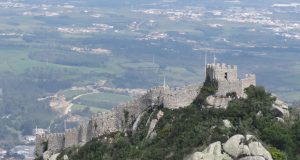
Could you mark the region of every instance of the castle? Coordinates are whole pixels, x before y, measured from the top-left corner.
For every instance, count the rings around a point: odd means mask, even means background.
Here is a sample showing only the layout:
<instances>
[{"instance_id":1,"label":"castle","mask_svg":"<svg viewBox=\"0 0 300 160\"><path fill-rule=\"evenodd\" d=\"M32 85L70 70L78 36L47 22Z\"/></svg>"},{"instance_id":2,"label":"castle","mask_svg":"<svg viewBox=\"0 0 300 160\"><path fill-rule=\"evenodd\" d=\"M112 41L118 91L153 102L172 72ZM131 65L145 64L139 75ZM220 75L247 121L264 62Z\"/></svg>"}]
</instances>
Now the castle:
<instances>
[{"instance_id":1,"label":"castle","mask_svg":"<svg viewBox=\"0 0 300 160\"><path fill-rule=\"evenodd\" d=\"M44 152L51 152L51 154L59 153L64 149L69 147L82 145L91 140L92 138L101 136L112 132L134 130L139 122L140 118L139 118L148 107L160 106L171 109L176 109L190 105L198 95L200 90L200 84L195 84L182 87L171 88L164 85L159 87L150 89L146 94L135 100L125 104L113 108L111 112L101 113L94 116L88 121L81 124L75 128L66 130L64 133L40 134L36 134L36 156L42 156ZM248 75L243 79L237 79L237 66L230 66L223 64L214 64L216 63L206 65L206 78L218 81L218 90L215 96L224 96L230 92L236 92L238 97L245 97L243 90L248 86L256 84L256 80L255 75Z\"/></svg>"},{"instance_id":2,"label":"castle","mask_svg":"<svg viewBox=\"0 0 300 160\"><path fill-rule=\"evenodd\" d=\"M244 78L242 79L238 79L237 72L237 66L235 65L232 66L230 65L215 63L211 64L206 65L206 78L208 78L211 80L216 80L218 83L218 90L216 94L218 96L225 96L227 93L234 92L236 93L238 97L245 97L244 89L250 86L251 85L256 85L256 76L253 74L246 74Z\"/></svg>"}]
</instances>

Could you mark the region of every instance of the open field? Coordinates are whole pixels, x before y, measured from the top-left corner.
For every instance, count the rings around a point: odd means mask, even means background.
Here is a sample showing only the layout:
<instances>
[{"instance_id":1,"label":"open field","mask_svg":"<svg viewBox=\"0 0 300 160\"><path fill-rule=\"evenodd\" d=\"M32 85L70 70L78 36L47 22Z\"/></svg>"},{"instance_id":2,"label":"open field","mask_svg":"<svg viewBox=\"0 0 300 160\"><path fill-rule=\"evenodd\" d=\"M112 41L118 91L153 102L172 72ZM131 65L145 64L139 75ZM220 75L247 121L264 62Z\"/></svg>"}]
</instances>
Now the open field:
<instances>
[{"instance_id":1,"label":"open field","mask_svg":"<svg viewBox=\"0 0 300 160\"><path fill-rule=\"evenodd\" d=\"M95 93L93 94L87 94L82 96L76 100L73 101L74 104L71 109L73 111L82 110L86 108L88 108L93 112L95 113L104 111L108 111L112 109L112 107L114 107L118 105L118 104L125 103L132 99L131 97L125 95L110 93ZM67 97L72 95L73 97L83 94L83 92L73 92L67 91L65 92L64 92L66 96Z\"/></svg>"}]
</instances>

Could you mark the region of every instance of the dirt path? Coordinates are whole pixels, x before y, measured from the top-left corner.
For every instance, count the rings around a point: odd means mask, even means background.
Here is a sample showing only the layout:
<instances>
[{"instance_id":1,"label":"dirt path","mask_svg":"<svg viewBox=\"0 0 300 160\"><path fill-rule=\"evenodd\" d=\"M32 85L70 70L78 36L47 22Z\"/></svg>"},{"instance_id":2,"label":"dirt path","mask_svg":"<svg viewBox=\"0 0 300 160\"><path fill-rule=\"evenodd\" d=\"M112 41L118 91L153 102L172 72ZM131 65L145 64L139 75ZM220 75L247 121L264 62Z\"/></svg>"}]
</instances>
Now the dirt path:
<instances>
[{"instance_id":1,"label":"dirt path","mask_svg":"<svg viewBox=\"0 0 300 160\"><path fill-rule=\"evenodd\" d=\"M74 104L72 102L78 99L83 96L94 94L101 93L97 90L93 90L92 92L88 93L81 94L74 97L73 97L71 101L69 101L68 100L69 104L64 111L64 115L66 115L71 112L72 107Z\"/></svg>"}]
</instances>

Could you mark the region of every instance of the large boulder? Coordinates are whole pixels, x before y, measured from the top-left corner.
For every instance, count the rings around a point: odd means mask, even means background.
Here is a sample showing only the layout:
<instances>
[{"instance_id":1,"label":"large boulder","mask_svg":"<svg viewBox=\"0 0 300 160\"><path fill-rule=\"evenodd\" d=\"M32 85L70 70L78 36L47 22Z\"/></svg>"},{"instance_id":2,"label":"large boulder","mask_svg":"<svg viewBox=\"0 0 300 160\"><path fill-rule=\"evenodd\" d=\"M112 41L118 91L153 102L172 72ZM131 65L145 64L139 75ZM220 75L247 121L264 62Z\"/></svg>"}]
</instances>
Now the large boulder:
<instances>
[{"instance_id":1,"label":"large boulder","mask_svg":"<svg viewBox=\"0 0 300 160\"><path fill-rule=\"evenodd\" d=\"M263 146L260 142L252 142L248 145L249 147L249 148L251 155L260 156L264 157L267 160L272 160L272 156L271 155Z\"/></svg>"},{"instance_id":2,"label":"large boulder","mask_svg":"<svg viewBox=\"0 0 300 160\"><path fill-rule=\"evenodd\" d=\"M235 135L233 136L227 140L227 142L223 144L223 147L226 153L227 153L234 158L237 158L243 156L249 156L251 155L249 149L250 148L246 145L245 144L245 140L246 140L244 136L242 135Z\"/></svg>"},{"instance_id":3,"label":"large boulder","mask_svg":"<svg viewBox=\"0 0 300 160\"><path fill-rule=\"evenodd\" d=\"M64 155L63 158L63 160L69 160L68 155Z\"/></svg>"},{"instance_id":4,"label":"large boulder","mask_svg":"<svg viewBox=\"0 0 300 160\"><path fill-rule=\"evenodd\" d=\"M213 95L209 96L206 99L208 109L209 108L221 108L226 109L228 106L228 104L230 100L230 98L215 96L211 96Z\"/></svg>"},{"instance_id":5,"label":"large boulder","mask_svg":"<svg viewBox=\"0 0 300 160\"><path fill-rule=\"evenodd\" d=\"M47 151L43 153L43 160L49 160L51 156L53 153L51 151Z\"/></svg>"},{"instance_id":6,"label":"large boulder","mask_svg":"<svg viewBox=\"0 0 300 160\"><path fill-rule=\"evenodd\" d=\"M224 119L226 120L223 120L223 123L226 128L232 128L232 124L228 119Z\"/></svg>"},{"instance_id":7,"label":"large boulder","mask_svg":"<svg viewBox=\"0 0 300 160\"><path fill-rule=\"evenodd\" d=\"M272 106L273 110L273 111L276 115L276 116L284 118L288 118L290 114L289 115L288 105L282 101L278 99L277 99Z\"/></svg>"},{"instance_id":8,"label":"large boulder","mask_svg":"<svg viewBox=\"0 0 300 160\"><path fill-rule=\"evenodd\" d=\"M232 160L226 153L222 153L222 149L221 142L216 142L211 144L205 149L201 152L196 152L189 156L186 160Z\"/></svg>"},{"instance_id":9,"label":"large boulder","mask_svg":"<svg viewBox=\"0 0 300 160\"><path fill-rule=\"evenodd\" d=\"M58 153L53 155L52 155L49 160L57 160L57 156L58 157L60 153Z\"/></svg>"},{"instance_id":10,"label":"large boulder","mask_svg":"<svg viewBox=\"0 0 300 160\"><path fill-rule=\"evenodd\" d=\"M49 160L56 160L59 155L59 153L55 153L57 154L53 154L50 158Z\"/></svg>"},{"instance_id":11,"label":"large boulder","mask_svg":"<svg viewBox=\"0 0 300 160\"><path fill-rule=\"evenodd\" d=\"M201 152L196 152L185 158L185 160L273 160L271 155L255 137L251 135L247 135L245 136L239 134L233 136L226 141L222 146L220 142L216 142L211 144L205 149Z\"/></svg>"},{"instance_id":12,"label":"large boulder","mask_svg":"<svg viewBox=\"0 0 300 160\"><path fill-rule=\"evenodd\" d=\"M285 120L283 118L279 117L275 117L275 118L278 122L285 123Z\"/></svg>"},{"instance_id":13,"label":"large boulder","mask_svg":"<svg viewBox=\"0 0 300 160\"><path fill-rule=\"evenodd\" d=\"M245 160L255 160L255 158L259 160L273 160L271 154L265 149L261 143L257 141L255 137L251 135L249 135L245 136L237 134L239 135L235 135L228 139L227 142L224 143L223 146L224 151L235 159L240 158L240 159ZM242 159L243 158L249 158L247 159Z\"/></svg>"}]
</instances>

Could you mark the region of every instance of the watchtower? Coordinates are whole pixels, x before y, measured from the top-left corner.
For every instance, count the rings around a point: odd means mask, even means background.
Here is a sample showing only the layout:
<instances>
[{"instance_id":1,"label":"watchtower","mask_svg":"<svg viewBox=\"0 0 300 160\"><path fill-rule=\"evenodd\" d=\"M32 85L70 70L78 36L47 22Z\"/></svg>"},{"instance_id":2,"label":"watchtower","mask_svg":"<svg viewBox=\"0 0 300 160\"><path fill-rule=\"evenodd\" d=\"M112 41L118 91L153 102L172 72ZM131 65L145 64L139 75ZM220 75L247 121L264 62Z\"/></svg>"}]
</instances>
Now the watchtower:
<instances>
[{"instance_id":1,"label":"watchtower","mask_svg":"<svg viewBox=\"0 0 300 160\"><path fill-rule=\"evenodd\" d=\"M222 64L216 63L218 64L208 64L206 67L206 73L210 80L225 81L233 82L238 80L237 77L237 66L235 65L231 66L231 65Z\"/></svg>"},{"instance_id":2,"label":"watchtower","mask_svg":"<svg viewBox=\"0 0 300 160\"><path fill-rule=\"evenodd\" d=\"M226 96L226 94L232 92L236 92L237 96L239 97L243 97L247 96L244 93L244 89L250 86L251 85L256 85L256 78L254 74L246 74L244 79L238 79L237 69L237 65L230 65L215 63L211 64L207 64L206 67L206 78L208 78L211 80L216 80L218 83L218 90L216 94L220 96Z\"/></svg>"}]
</instances>

